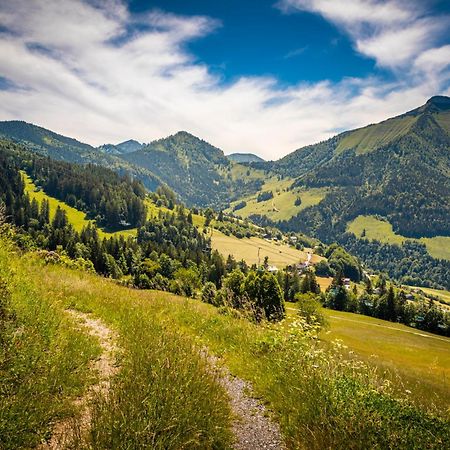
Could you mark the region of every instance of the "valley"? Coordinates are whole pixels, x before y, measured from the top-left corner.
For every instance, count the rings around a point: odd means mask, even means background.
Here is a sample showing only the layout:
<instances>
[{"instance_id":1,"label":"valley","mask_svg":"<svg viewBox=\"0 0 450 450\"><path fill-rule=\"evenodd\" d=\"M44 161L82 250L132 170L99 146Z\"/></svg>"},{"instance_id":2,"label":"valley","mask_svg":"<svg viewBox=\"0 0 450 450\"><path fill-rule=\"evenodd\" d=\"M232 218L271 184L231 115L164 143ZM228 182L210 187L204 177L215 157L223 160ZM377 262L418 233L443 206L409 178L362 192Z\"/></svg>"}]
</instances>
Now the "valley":
<instances>
[{"instance_id":1,"label":"valley","mask_svg":"<svg viewBox=\"0 0 450 450\"><path fill-rule=\"evenodd\" d=\"M444 448L450 440L448 417L450 313L448 308L449 266L446 191L446 157L438 153L447 146L446 103L431 99L423 107L387 121L350 132L298 151L278 161L262 161L247 155L229 158L218 148L184 131L145 145L133 140L96 148L32 125L18 122L0 123L0 170L0 319L5 346L0 363L4 376L0 384L5 400L0 407L0 443L7 448L50 446L61 438L63 448L240 448L240 428L236 425L237 397L259 411L261 401L271 421L261 419L278 448L324 448L363 447L371 441L374 448ZM428 143L428 151L414 168L410 163ZM242 433L266 440L251 426ZM35 400L26 402L34 385L40 386ZM35 315L36 303L27 301L31 295L43 308ZM102 362L107 352L106 377L102 377ZM33 383L25 382L36 369L39 373ZM401 178L407 167L411 176Z\"/></svg>"}]
</instances>

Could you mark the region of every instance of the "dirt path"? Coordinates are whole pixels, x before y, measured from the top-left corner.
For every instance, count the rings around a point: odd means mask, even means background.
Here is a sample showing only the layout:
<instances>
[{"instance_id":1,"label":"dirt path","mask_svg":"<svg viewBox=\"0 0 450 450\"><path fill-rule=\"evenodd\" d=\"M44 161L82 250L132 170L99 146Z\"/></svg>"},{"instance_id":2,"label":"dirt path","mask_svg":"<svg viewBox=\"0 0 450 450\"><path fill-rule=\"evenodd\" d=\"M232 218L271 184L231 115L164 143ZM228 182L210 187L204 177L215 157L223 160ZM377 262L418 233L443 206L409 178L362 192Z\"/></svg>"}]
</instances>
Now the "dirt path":
<instances>
[{"instance_id":1,"label":"dirt path","mask_svg":"<svg viewBox=\"0 0 450 450\"><path fill-rule=\"evenodd\" d=\"M53 429L52 436L49 442L41 445L39 450L53 450L66 448L74 438L75 434L82 439L90 429L91 415L89 404L95 394L106 394L110 387L110 380L113 375L117 373L118 369L115 356L118 350L116 335L101 321L92 317L88 314L72 310L66 312L92 336L98 339L102 352L98 359L91 363L91 369L99 375L96 384L92 385L83 396L74 401L74 405L80 413L77 420L70 418L57 423Z\"/></svg>"},{"instance_id":2,"label":"dirt path","mask_svg":"<svg viewBox=\"0 0 450 450\"><path fill-rule=\"evenodd\" d=\"M230 398L231 409L235 417L232 429L235 439L233 448L236 450L260 450L264 449L285 450L279 426L268 416L268 412L263 404L258 400L251 396L252 389L250 384L239 378L232 376L228 370L220 366L217 358L208 355L208 362L218 371L220 384L224 387Z\"/></svg>"}]
</instances>

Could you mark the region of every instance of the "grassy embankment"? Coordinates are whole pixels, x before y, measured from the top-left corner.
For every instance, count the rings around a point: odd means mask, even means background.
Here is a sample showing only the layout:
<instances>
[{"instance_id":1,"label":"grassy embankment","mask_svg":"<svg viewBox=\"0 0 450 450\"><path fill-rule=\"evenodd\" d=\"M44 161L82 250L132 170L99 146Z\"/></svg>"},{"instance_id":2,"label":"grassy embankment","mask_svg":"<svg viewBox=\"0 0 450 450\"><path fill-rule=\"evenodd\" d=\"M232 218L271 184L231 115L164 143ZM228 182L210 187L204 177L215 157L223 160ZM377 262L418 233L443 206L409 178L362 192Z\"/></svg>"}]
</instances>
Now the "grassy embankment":
<instances>
[{"instance_id":1,"label":"grassy embankment","mask_svg":"<svg viewBox=\"0 0 450 450\"><path fill-rule=\"evenodd\" d=\"M59 312L68 307L92 313L118 332L124 353L121 360L122 369L113 384L110 397L104 401L98 400L94 407L92 444L96 448L227 448L229 412L224 395L195 349L206 345L211 352L221 357L234 373L252 382L257 395L267 401L280 423L289 448L444 448L450 444L450 424L442 418L410 405L407 400L395 400L393 394L372 369L355 360L347 360L338 347L327 348L300 329L300 323L276 327L257 326L245 320L222 314L215 308L195 300L188 300L166 293L134 290L119 286L104 278L55 266L45 266L37 260L25 258L15 262L18 268L25 265L27 282L40 298L52 299L51 308ZM402 341L399 353L409 344ZM430 349L416 349L417 352L426 352ZM48 320L43 316L41 326Z\"/></svg>"},{"instance_id":2,"label":"grassy embankment","mask_svg":"<svg viewBox=\"0 0 450 450\"><path fill-rule=\"evenodd\" d=\"M5 321L0 315L2 342L0 364L0 449L32 448L50 434L53 423L66 416L76 415L70 400L84 391L95 375L88 372L90 360L98 355L99 347L95 340L82 333L63 310L69 308L92 312L120 334L119 344L122 349L119 375L112 381L111 394L107 399L95 398L89 448L147 448L164 449L195 448L230 448L230 414L227 397L196 347L192 337L177 333L174 321L157 314L165 298L159 294L150 294L141 300L139 291L122 288L105 279L68 270L61 267L47 266L35 257L28 256L20 257L12 252L11 247L0 239L0 261L1 301L7 288L12 294L8 310L14 317ZM81 448L81 443L75 443L75 448Z\"/></svg>"},{"instance_id":3,"label":"grassy embankment","mask_svg":"<svg viewBox=\"0 0 450 450\"><path fill-rule=\"evenodd\" d=\"M387 221L381 220L373 216L359 216L347 225L347 230L360 238L365 229L365 239L377 240L384 243L401 245L407 238L397 234L393 230L392 225ZM439 236L431 238L426 238L416 239L426 245L429 254L434 258L450 260L450 237Z\"/></svg>"}]
</instances>

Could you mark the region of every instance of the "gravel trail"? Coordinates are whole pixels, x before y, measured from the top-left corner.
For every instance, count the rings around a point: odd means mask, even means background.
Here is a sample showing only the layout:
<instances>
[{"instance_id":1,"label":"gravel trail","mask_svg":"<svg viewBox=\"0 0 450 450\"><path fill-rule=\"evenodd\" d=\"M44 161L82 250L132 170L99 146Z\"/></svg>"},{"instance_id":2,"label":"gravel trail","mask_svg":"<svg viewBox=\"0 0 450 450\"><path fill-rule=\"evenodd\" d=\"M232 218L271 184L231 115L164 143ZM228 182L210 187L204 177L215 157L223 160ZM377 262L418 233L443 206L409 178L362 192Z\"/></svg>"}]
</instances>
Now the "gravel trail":
<instances>
[{"instance_id":1,"label":"gravel trail","mask_svg":"<svg viewBox=\"0 0 450 450\"><path fill-rule=\"evenodd\" d=\"M226 368L220 367L217 357L208 356L209 363L218 371L220 384L224 387L230 398L231 409L235 417L232 429L235 439L233 448L236 450L258 450L262 449L285 450L280 430L279 425L271 419L264 405L258 400L251 396L252 389L250 383L232 375Z\"/></svg>"}]
</instances>

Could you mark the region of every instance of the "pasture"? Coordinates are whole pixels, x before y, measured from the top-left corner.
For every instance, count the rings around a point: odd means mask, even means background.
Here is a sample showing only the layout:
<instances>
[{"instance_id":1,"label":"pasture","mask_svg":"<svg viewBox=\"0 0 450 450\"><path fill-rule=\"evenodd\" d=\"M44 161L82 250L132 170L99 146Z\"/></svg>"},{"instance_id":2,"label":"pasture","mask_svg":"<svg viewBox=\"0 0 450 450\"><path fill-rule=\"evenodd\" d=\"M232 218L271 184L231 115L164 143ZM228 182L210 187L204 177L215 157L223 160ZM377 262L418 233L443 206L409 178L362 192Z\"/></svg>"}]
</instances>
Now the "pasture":
<instances>
[{"instance_id":1,"label":"pasture","mask_svg":"<svg viewBox=\"0 0 450 450\"><path fill-rule=\"evenodd\" d=\"M351 222L347 224L347 230L359 238L363 237L370 240L377 240L383 243L401 245L407 238L395 233L392 226L388 221L379 219L374 216L366 216L360 215ZM440 236L429 238L425 238L415 239L424 244L429 254L434 258L450 260L450 237ZM365 236L361 235L365 232Z\"/></svg>"}]
</instances>

